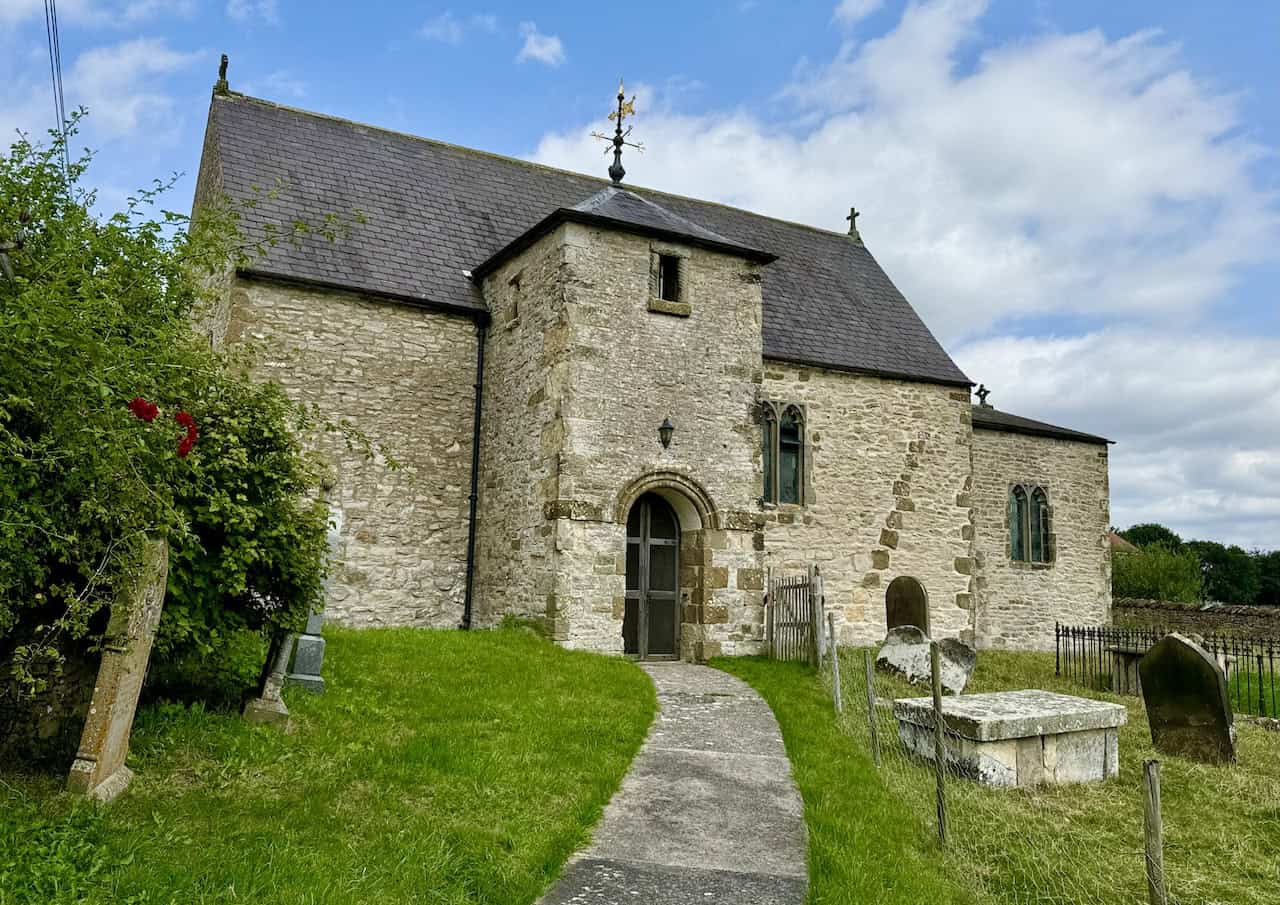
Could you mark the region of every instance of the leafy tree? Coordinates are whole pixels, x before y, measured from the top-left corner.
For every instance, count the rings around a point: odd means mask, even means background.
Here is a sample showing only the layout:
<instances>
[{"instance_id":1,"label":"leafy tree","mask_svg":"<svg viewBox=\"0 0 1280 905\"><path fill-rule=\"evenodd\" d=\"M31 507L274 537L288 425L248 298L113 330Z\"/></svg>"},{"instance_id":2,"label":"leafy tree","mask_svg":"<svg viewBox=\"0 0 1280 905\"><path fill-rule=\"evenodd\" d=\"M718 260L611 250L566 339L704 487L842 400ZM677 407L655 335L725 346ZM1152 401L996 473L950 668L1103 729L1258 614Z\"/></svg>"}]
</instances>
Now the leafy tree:
<instances>
[{"instance_id":1,"label":"leafy tree","mask_svg":"<svg viewBox=\"0 0 1280 905\"><path fill-rule=\"evenodd\" d=\"M1157 544L1176 550L1182 545L1182 539L1170 529L1158 523L1140 523L1117 533L1133 544L1141 548Z\"/></svg>"},{"instance_id":2,"label":"leafy tree","mask_svg":"<svg viewBox=\"0 0 1280 905\"><path fill-rule=\"evenodd\" d=\"M0 660L10 674L0 678L0 696L39 685L37 665L58 662L64 651L91 645L102 631L106 606L137 569L140 543L149 536L167 536L171 547L169 591L156 648L158 670L191 655L209 656L244 647L242 633L264 635L297 625L321 598L326 515L317 498L322 469L301 449L299 433L318 426L312 416L288 400L278 385L253 383L245 361L214 350L191 326L219 273L251 252L236 233L234 209L214 203L198 223L155 208L163 183L129 200L126 209L103 219L93 214L94 194L79 188L89 157L64 163L64 139L56 133L43 148L22 138L0 157L0 400ZM259 663L238 671L251 677ZM348 442L364 442L348 430Z\"/></svg>"},{"instance_id":3,"label":"leafy tree","mask_svg":"<svg viewBox=\"0 0 1280 905\"><path fill-rule=\"evenodd\" d=\"M1196 603L1200 600L1202 580L1200 561L1192 551L1175 549L1158 542L1141 548L1137 552L1116 554L1112 561L1112 590L1115 597L1130 597Z\"/></svg>"},{"instance_id":4,"label":"leafy tree","mask_svg":"<svg viewBox=\"0 0 1280 905\"><path fill-rule=\"evenodd\" d=\"M1228 546L1212 541L1189 541L1184 546L1199 558L1204 578L1203 597L1211 601L1235 604L1253 604L1257 598L1260 587L1260 578L1258 564L1252 555L1238 546Z\"/></svg>"},{"instance_id":5,"label":"leafy tree","mask_svg":"<svg viewBox=\"0 0 1280 905\"><path fill-rule=\"evenodd\" d=\"M1259 552L1254 554L1259 574L1259 592L1256 602L1262 604L1280 606L1280 550L1265 553Z\"/></svg>"}]
</instances>

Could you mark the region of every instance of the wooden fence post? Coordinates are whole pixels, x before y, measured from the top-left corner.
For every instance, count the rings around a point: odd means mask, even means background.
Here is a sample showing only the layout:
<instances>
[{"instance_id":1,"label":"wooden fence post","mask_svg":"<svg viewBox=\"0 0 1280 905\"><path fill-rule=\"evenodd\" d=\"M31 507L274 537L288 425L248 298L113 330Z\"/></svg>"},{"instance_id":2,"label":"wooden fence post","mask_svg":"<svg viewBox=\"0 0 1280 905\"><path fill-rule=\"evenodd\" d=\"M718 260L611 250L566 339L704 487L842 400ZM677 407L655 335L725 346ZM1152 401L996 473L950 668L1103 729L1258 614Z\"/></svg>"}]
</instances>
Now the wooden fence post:
<instances>
[{"instance_id":1,"label":"wooden fence post","mask_svg":"<svg viewBox=\"0 0 1280 905\"><path fill-rule=\"evenodd\" d=\"M1168 901L1164 875L1159 767L1159 760L1146 760L1144 764L1144 833L1145 869L1150 905L1167 905Z\"/></svg>"},{"instance_id":2,"label":"wooden fence post","mask_svg":"<svg viewBox=\"0 0 1280 905\"><path fill-rule=\"evenodd\" d=\"M931 640L930 652L934 721L934 747L935 758L937 826L940 844L946 845L947 825L945 799L945 744L939 650L938 643Z\"/></svg>"},{"instance_id":3,"label":"wooden fence post","mask_svg":"<svg viewBox=\"0 0 1280 905\"><path fill-rule=\"evenodd\" d=\"M809 566L808 598L812 645L811 652L812 663L816 667L820 667L823 654L823 640L824 628L821 613L821 577L816 566Z\"/></svg>"},{"instance_id":4,"label":"wooden fence post","mask_svg":"<svg viewBox=\"0 0 1280 905\"><path fill-rule=\"evenodd\" d=\"M830 611L827 615L828 637L827 635L829 655L831 663L833 679L833 694L836 713L843 713L843 702L841 690L841 684L838 651L836 644L835 632L834 613Z\"/></svg>"},{"instance_id":5,"label":"wooden fence post","mask_svg":"<svg viewBox=\"0 0 1280 905\"><path fill-rule=\"evenodd\" d=\"M876 714L876 702L874 684L874 676L871 653L869 650L864 650L864 660L866 679L866 688L867 710L870 728L872 751L874 764L878 769L881 763L880 746L878 736L878 722Z\"/></svg>"},{"instance_id":6,"label":"wooden fence post","mask_svg":"<svg viewBox=\"0 0 1280 905\"><path fill-rule=\"evenodd\" d=\"M771 659L776 659L774 647L774 626L775 594L772 576L772 566L767 569L766 577L765 608L766 656Z\"/></svg>"}]
</instances>

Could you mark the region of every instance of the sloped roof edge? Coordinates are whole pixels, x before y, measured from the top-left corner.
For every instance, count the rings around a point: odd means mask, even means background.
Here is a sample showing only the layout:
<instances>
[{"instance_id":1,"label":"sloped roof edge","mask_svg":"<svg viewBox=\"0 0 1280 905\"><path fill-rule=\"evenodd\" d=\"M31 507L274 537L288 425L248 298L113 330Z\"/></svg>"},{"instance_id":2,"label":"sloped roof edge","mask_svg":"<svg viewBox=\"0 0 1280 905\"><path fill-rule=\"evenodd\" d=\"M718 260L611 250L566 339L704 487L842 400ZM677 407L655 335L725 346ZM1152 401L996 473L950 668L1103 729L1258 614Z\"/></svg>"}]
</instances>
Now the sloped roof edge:
<instances>
[{"instance_id":1,"label":"sloped roof edge","mask_svg":"<svg viewBox=\"0 0 1280 905\"><path fill-rule=\"evenodd\" d=\"M1113 445L1114 441L1098 436L1038 421L998 410L988 405L974 404L972 408L972 421L974 429L980 429L1016 433L1104 445Z\"/></svg>"},{"instance_id":2,"label":"sloped roof edge","mask_svg":"<svg viewBox=\"0 0 1280 905\"><path fill-rule=\"evenodd\" d=\"M666 229L572 208L557 209L472 270L472 280L480 281L503 263L528 247L563 223L570 222L611 228L638 235L680 243L742 257L757 263L767 264L777 260L777 255L727 241L721 242L699 236L692 233Z\"/></svg>"}]
</instances>

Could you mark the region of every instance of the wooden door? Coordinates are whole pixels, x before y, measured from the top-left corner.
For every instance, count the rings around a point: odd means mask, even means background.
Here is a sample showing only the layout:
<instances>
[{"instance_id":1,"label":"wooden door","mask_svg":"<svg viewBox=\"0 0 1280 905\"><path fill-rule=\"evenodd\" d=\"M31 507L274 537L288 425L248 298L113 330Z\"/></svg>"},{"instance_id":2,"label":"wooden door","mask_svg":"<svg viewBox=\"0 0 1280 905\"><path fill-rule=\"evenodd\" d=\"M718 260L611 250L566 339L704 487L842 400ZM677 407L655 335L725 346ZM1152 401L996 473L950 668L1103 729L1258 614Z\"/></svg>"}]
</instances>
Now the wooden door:
<instances>
[{"instance_id":1,"label":"wooden door","mask_svg":"<svg viewBox=\"0 0 1280 905\"><path fill-rule=\"evenodd\" d=\"M642 658L676 658L678 653L679 605L679 527L676 515L668 503L656 494L645 494L632 506L627 525L626 600L623 627L624 649L627 654Z\"/></svg>"}]
</instances>

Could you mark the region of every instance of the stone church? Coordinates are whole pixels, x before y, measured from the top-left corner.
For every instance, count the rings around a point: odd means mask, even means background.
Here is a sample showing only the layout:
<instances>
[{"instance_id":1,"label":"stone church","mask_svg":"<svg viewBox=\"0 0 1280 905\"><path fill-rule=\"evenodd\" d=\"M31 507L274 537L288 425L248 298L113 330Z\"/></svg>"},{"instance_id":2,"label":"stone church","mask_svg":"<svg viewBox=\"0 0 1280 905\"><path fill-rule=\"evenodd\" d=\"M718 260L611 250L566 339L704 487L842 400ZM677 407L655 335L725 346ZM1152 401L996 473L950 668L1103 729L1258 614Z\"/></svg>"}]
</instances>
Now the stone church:
<instances>
[{"instance_id":1,"label":"stone church","mask_svg":"<svg viewBox=\"0 0 1280 905\"><path fill-rule=\"evenodd\" d=\"M366 460L329 435L314 439L336 476L328 497L340 539L325 616L351 625L491 626L510 616L534 621L565 646L655 658L757 653L762 648L765 577L818 566L842 644L873 643L902 620L985 647L1053 648L1054 622L1101 623L1110 605L1108 440L971 403L971 384L874 259L855 229L834 231L629 185L616 156L612 180L583 175L279 105L233 92L220 80L211 102L194 209L222 196L246 203L240 224L251 236L276 226L358 211L334 239L304 233L229 273L208 331L214 344L255 343L258 371L332 418L352 421L405 466Z\"/></svg>"}]
</instances>

